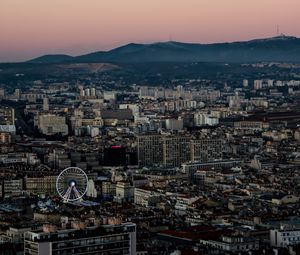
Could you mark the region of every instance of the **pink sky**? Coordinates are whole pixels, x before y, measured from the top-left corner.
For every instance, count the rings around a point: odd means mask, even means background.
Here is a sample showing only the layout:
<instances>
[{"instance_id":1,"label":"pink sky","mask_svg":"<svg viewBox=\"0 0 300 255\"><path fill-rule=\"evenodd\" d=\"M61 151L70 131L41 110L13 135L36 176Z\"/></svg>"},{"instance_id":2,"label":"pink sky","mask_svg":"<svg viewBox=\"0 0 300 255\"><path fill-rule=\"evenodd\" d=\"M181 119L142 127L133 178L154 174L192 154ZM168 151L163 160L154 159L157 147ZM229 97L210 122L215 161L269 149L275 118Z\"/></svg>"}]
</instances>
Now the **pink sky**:
<instances>
[{"instance_id":1,"label":"pink sky","mask_svg":"<svg viewBox=\"0 0 300 255\"><path fill-rule=\"evenodd\" d=\"M158 41L168 41L170 38L175 41L194 42L205 43L244 40L266 37L276 36L276 25L279 24L281 32L288 35L300 36L300 0L0 0L0 61L7 61L26 60L43 54L62 53L76 55L93 51L109 49L129 42L146 43Z\"/></svg>"}]
</instances>

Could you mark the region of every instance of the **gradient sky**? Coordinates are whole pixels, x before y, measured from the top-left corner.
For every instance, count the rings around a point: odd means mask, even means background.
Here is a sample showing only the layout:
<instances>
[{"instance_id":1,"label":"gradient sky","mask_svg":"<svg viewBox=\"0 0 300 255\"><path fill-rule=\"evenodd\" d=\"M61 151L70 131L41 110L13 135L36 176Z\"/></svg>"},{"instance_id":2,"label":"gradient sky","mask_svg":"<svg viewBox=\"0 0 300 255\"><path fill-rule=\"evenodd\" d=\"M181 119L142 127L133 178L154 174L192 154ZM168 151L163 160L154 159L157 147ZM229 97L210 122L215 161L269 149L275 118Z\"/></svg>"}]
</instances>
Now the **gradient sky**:
<instances>
[{"instance_id":1,"label":"gradient sky","mask_svg":"<svg viewBox=\"0 0 300 255\"><path fill-rule=\"evenodd\" d=\"M0 0L0 61L15 61L26 60L43 54L62 53L76 55L98 50L106 50L130 42L147 43L151 42L172 40L177 41L206 43L254 39L255 38L270 37L276 35L276 27L279 23L281 33L300 37L300 0Z\"/></svg>"}]
</instances>

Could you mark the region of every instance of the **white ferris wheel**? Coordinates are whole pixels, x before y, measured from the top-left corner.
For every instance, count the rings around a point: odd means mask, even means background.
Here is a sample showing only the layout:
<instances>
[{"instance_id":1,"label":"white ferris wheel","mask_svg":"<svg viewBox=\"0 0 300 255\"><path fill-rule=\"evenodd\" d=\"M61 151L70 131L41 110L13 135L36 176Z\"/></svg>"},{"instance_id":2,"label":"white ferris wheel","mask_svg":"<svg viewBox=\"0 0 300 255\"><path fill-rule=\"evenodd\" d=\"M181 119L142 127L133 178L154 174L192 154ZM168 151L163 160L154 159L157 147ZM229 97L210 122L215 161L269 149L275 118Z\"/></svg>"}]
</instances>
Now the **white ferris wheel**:
<instances>
[{"instance_id":1,"label":"white ferris wheel","mask_svg":"<svg viewBox=\"0 0 300 255\"><path fill-rule=\"evenodd\" d=\"M77 167L71 167L64 169L58 176L56 182L56 188L59 195L64 201L65 202L73 202L79 200L81 200L84 195L86 194L88 187L88 178L85 172L81 169Z\"/></svg>"}]
</instances>

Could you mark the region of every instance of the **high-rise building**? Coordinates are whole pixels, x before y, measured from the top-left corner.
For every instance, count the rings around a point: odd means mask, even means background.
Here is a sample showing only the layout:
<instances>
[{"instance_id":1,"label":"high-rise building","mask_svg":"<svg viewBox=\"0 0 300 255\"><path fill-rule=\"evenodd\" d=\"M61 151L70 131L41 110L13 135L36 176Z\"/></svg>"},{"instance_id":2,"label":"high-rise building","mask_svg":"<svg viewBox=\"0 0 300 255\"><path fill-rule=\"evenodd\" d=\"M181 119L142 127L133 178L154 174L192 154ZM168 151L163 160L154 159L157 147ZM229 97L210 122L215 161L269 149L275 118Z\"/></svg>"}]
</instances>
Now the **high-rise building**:
<instances>
[{"instance_id":1,"label":"high-rise building","mask_svg":"<svg viewBox=\"0 0 300 255\"><path fill-rule=\"evenodd\" d=\"M189 136L172 135L168 136L158 135L142 135L138 137L138 161L140 166L152 166L156 164L162 165L166 167L179 167L183 163L190 161L196 161L205 162L223 158L222 157L222 139L216 138L204 138L194 139Z\"/></svg>"},{"instance_id":2,"label":"high-rise building","mask_svg":"<svg viewBox=\"0 0 300 255\"><path fill-rule=\"evenodd\" d=\"M194 120L195 126L205 126L203 125L215 126L219 124L219 119L213 116L211 116L206 113L199 112L194 114Z\"/></svg>"},{"instance_id":3,"label":"high-rise building","mask_svg":"<svg viewBox=\"0 0 300 255\"><path fill-rule=\"evenodd\" d=\"M263 85L263 84L262 80L254 80L254 89L257 90L262 89Z\"/></svg>"},{"instance_id":4,"label":"high-rise building","mask_svg":"<svg viewBox=\"0 0 300 255\"><path fill-rule=\"evenodd\" d=\"M136 225L132 223L122 223L124 224L112 225L106 225L90 227L82 227L83 224L73 229L67 229L59 230L55 227L44 227L43 230L37 231L29 231L24 234L24 255L45 255L74 254L87 254L91 255L95 254L125 254L132 255L136 254Z\"/></svg>"},{"instance_id":5,"label":"high-rise building","mask_svg":"<svg viewBox=\"0 0 300 255\"><path fill-rule=\"evenodd\" d=\"M83 97L85 96L85 91L82 87L80 91L80 96Z\"/></svg>"},{"instance_id":6,"label":"high-rise building","mask_svg":"<svg viewBox=\"0 0 300 255\"><path fill-rule=\"evenodd\" d=\"M96 89L95 88L91 88L91 96L94 97L96 96Z\"/></svg>"},{"instance_id":7,"label":"high-rise building","mask_svg":"<svg viewBox=\"0 0 300 255\"><path fill-rule=\"evenodd\" d=\"M180 136L171 136L169 137L164 137L163 140L163 165L166 167L175 167L179 166L183 163L190 160L190 137Z\"/></svg>"},{"instance_id":8,"label":"high-rise building","mask_svg":"<svg viewBox=\"0 0 300 255\"><path fill-rule=\"evenodd\" d=\"M212 161L218 159L222 159L222 140L220 139L216 139L205 138L201 139L193 140L191 142L191 161L194 162L207 162Z\"/></svg>"},{"instance_id":9,"label":"high-rise building","mask_svg":"<svg viewBox=\"0 0 300 255\"><path fill-rule=\"evenodd\" d=\"M44 99L43 97L43 110L45 111L49 111L49 100L46 96Z\"/></svg>"},{"instance_id":10,"label":"high-rise building","mask_svg":"<svg viewBox=\"0 0 300 255\"><path fill-rule=\"evenodd\" d=\"M206 125L206 121L207 113L206 113L198 112L200 113L195 113L194 116L194 120L195 126L201 126Z\"/></svg>"},{"instance_id":11,"label":"high-rise building","mask_svg":"<svg viewBox=\"0 0 300 255\"><path fill-rule=\"evenodd\" d=\"M88 88L85 89L85 94L87 97L91 96L91 90Z\"/></svg>"},{"instance_id":12,"label":"high-rise building","mask_svg":"<svg viewBox=\"0 0 300 255\"><path fill-rule=\"evenodd\" d=\"M162 164L163 162L163 153L162 140L162 136L157 134L153 135L141 135L137 137L137 142L138 160L138 164L141 166L148 166L156 164Z\"/></svg>"},{"instance_id":13,"label":"high-rise building","mask_svg":"<svg viewBox=\"0 0 300 255\"><path fill-rule=\"evenodd\" d=\"M247 81L249 80L245 79L243 81L243 87L246 87L244 88L248 87L249 82Z\"/></svg>"}]
</instances>

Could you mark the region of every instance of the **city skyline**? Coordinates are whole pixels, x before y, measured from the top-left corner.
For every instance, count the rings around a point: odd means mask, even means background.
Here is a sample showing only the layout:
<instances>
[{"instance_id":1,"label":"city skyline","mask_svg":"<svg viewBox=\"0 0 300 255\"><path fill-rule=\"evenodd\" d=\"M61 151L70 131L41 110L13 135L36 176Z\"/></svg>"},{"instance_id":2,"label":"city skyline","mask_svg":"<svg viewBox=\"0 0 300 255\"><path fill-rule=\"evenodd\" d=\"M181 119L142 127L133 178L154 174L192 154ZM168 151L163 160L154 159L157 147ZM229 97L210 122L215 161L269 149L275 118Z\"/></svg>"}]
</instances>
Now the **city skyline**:
<instances>
[{"instance_id":1,"label":"city skyline","mask_svg":"<svg viewBox=\"0 0 300 255\"><path fill-rule=\"evenodd\" d=\"M92 255L193 255L300 254L300 31L297 26L300 22L300 0L36 0L0 0L0 254L35 255L87 254Z\"/></svg>"},{"instance_id":2,"label":"city skyline","mask_svg":"<svg viewBox=\"0 0 300 255\"><path fill-rule=\"evenodd\" d=\"M258 0L243 2L233 0L211 1L205 0L201 1L189 0L184 2L167 0L163 1L143 1L131 0L120 2L114 0L109 2L90 0L86 2L74 0L71 6L69 1L45 1L29 0L23 3L15 0L5 0L0 2L0 7L3 12L0 16L0 28L2 42L0 46L0 62L24 61L45 54L62 54L78 55L95 51L111 49L127 43L147 43L172 40L185 42L202 43L241 41L259 38L271 37L277 35L277 24L281 33L299 37L300 33L297 28L300 19L296 12L300 7L299 1L293 0L283 1L267 0L262 3Z\"/></svg>"}]
</instances>

